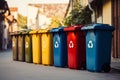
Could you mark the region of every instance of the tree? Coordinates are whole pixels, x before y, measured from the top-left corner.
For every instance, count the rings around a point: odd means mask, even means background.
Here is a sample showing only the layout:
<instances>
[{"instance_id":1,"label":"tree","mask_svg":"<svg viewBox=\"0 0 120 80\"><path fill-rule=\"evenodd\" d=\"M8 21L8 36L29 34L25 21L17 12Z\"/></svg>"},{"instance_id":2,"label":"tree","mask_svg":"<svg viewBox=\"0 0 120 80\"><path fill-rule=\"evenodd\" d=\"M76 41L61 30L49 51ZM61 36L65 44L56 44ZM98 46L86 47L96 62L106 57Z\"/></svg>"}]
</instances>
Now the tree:
<instances>
[{"instance_id":1,"label":"tree","mask_svg":"<svg viewBox=\"0 0 120 80\"><path fill-rule=\"evenodd\" d=\"M69 16L68 15L65 19L65 23L63 23L67 26L74 25L84 24L88 24L91 23L91 15L90 17L91 12L87 7L85 8L80 4L80 0L77 0L76 4L73 6L73 8L70 13Z\"/></svg>"},{"instance_id":2,"label":"tree","mask_svg":"<svg viewBox=\"0 0 120 80\"><path fill-rule=\"evenodd\" d=\"M27 24L27 17L24 16L20 14L18 14L18 20L17 18L18 22L18 26L22 28L26 28Z\"/></svg>"}]
</instances>

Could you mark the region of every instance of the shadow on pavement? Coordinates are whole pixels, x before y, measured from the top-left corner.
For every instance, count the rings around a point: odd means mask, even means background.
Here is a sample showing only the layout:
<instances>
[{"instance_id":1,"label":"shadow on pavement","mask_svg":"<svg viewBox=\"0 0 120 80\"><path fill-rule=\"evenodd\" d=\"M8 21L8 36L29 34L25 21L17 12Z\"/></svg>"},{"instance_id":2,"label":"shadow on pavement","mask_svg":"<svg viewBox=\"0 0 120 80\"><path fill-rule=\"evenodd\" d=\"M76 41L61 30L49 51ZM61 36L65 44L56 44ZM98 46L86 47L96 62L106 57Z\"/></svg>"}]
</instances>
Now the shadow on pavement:
<instances>
[{"instance_id":1,"label":"shadow on pavement","mask_svg":"<svg viewBox=\"0 0 120 80\"><path fill-rule=\"evenodd\" d=\"M0 50L0 53L3 53L12 51L12 49L10 48L6 50Z\"/></svg>"},{"instance_id":2,"label":"shadow on pavement","mask_svg":"<svg viewBox=\"0 0 120 80\"><path fill-rule=\"evenodd\" d=\"M112 68L110 72L111 73L116 74L120 74L120 69Z\"/></svg>"}]
</instances>

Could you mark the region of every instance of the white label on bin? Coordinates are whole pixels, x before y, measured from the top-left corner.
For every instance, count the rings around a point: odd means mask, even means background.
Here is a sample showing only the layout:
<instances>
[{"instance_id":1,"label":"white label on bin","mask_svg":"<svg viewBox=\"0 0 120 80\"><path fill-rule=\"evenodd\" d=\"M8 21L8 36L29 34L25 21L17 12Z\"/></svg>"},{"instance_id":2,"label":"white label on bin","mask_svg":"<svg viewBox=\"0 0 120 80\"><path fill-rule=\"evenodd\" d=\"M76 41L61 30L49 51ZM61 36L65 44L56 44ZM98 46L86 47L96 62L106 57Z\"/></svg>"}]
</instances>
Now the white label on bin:
<instances>
[{"instance_id":1,"label":"white label on bin","mask_svg":"<svg viewBox=\"0 0 120 80\"><path fill-rule=\"evenodd\" d=\"M59 44L56 40L54 47L57 48L59 47Z\"/></svg>"},{"instance_id":2,"label":"white label on bin","mask_svg":"<svg viewBox=\"0 0 120 80\"><path fill-rule=\"evenodd\" d=\"M88 48L93 48L93 42L90 40L88 43Z\"/></svg>"},{"instance_id":3,"label":"white label on bin","mask_svg":"<svg viewBox=\"0 0 120 80\"><path fill-rule=\"evenodd\" d=\"M25 48L28 48L29 46L28 42L25 43Z\"/></svg>"},{"instance_id":4,"label":"white label on bin","mask_svg":"<svg viewBox=\"0 0 120 80\"><path fill-rule=\"evenodd\" d=\"M15 42L13 40L12 45L12 47L15 47Z\"/></svg>"},{"instance_id":5,"label":"white label on bin","mask_svg":"<svg viewBox=\"0 0 120 80\"><path fill-rule=\"evenodd\" d=\"M69 48L73 48L74 46L73 41L70 41L69 46Z\"/></svg>"}]
</instances>

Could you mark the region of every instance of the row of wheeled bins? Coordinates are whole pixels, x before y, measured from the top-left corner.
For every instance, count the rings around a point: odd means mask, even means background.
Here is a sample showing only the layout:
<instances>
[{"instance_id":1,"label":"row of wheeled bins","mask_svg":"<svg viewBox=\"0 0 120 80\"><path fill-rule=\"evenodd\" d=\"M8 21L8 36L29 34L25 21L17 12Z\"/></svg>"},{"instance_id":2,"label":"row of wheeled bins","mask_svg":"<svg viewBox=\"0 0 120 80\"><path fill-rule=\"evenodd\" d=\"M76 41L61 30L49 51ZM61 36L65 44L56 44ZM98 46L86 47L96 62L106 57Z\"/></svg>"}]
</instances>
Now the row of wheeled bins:
<instances>
[{"instance_id":1,"label":"row of wheeled bins","mask_svg":"<svg viewBox=\"0 0 120 80\"><path fill-rule=\"evenodd\" d=\"M65 27L54 28L50 30L48 29L41 30L43 29L37 30L25 30L12 33L11 32L12 40L13 58L13 60L20 61L24 61L30 63L40 64L47 65L53 65L57 67L67 67L71 69L86 69L89 71L99 72L103 71L105 72L109 72L111 68L110 66L111 60L111 52L112 34L113 30L114 32L114 27L110 26L107 24L100 24L96 23L98 24L94 24L86 25L87 26L80 25Z\"/></svg>"}]
</instances>

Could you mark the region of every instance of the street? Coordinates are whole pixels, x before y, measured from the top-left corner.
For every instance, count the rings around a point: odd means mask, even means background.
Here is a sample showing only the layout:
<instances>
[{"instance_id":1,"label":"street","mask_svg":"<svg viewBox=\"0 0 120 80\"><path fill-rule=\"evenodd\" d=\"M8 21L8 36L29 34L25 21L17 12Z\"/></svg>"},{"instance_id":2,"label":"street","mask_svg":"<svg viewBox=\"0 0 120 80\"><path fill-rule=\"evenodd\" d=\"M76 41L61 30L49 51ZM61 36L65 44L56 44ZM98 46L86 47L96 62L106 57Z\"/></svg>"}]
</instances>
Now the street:
<instances>
[{"instance_id":1,"label":"street","mask_svg":"<svg viewBox=\"0 0 120 80\"><path fill-rule=\"evenodd\" d=\"M90 72L86 70L75 70L67 68L59 68L52 66L45 66L41 64L40 65L38 64L29 63L17 61L13 61L12 58L12 50L9 50L5 51L0 51L0 80L120 80L120 62L112 62L111 67L112 65L112 70L108 73L104 73ZM115 68L116 67L118 68Z\"/></svg>"}]
</instances>

